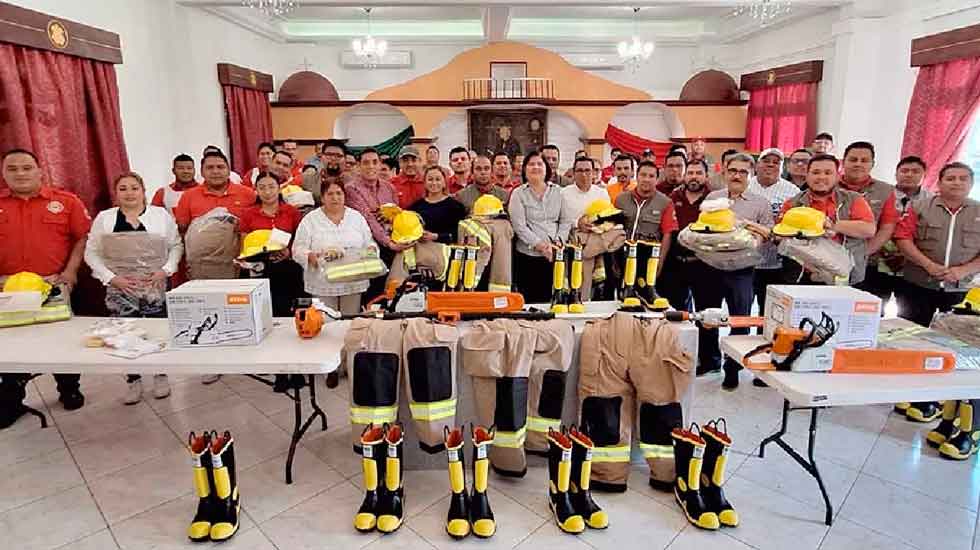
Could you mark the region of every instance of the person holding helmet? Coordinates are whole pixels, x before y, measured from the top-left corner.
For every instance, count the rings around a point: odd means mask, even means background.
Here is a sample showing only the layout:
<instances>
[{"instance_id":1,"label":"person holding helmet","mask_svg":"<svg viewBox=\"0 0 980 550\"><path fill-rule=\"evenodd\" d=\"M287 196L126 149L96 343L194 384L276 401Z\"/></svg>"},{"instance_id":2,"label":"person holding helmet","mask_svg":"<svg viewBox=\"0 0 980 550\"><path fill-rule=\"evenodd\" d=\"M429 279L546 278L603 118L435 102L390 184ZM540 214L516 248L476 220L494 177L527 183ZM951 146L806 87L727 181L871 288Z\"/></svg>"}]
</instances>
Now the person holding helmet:
<instances>
[{"instance_id":1,"label":"person holding helmet","mask_svg":"<svg viewBox=\"0 0 980 550\"><path fill-rule=\"evenodd\" d=\"M626 235L623 224L625 219L621 210L615 207L608 198L598 198L587 205L574 230L573 238L582 249L582 282L580 291L583 301L587 302L592 299L594 285L603 284L603 289L597 289L598 299L615 299L614 290L619 287L622 278L614 257L626 242Z\"/></svg>"},{"instance_id":2,"label":"person holding helmet","mask_svg":"<svg viewBox=\"0 0 980 550\"><path fill-rule=\"evenodd\" d=\"M41 171L36 154L24 149L13 149L4 153L0 161L0 169L7 187L0 191L0 232L4 237L0 252L0 279L22 272L36 273L68 296L78 281L78 270L83 258L85 243L92 222L84 205L76 195L43 183ZM26 396L25 386L30 376L19 374L0 374L0 430L8 427L26 412L23 401ZM79 374L55 374L60 399L67 410L74 410L84 406L84 397L79 390Z\"/></svg>"},{"instance_id":3,"label":"person holding helmet","mask_svg":"<svg viewBox=\"0 0 980 550\"><path fill-rule=\"evenodd\" d=\"M94 277L106 285L106 307L113 317L134 317L165 318L167 281L177 270L183 253L183 246L176 223L164 208L146 204L146 192L142 178L138 174L130 172L117 177L113 186L116 206L100 212L95 219L85 247L84 259L91 269ZM128 405L139 403L142 397L141 375L127 375L128 388L123 402ZM153 394L156 399L166 398L171 392L166 374L156 374L154 378Z\"/></svg>"},{"instance_id":4,"label":"person holding helmet","mask_svg":"<svg viewBox=\"0 0 980 550\"><path fill-rule=\"evenodd\" d=\"M500 184L509 185L510 181L510 169L509 160L505 154L496 154L493 158L493 165L488 157L479 155L473 163L473 182L455 194L454 198L464 206L468 214L473 214L474 205L477 200L485 195L492 195L502 202L507 202L509 194L507 189ZM506 168L502 178L495 171ZM503 166L503 161L506 161L506 166Z\"/></svg>"},{"instance_id":5,"label":"person holding helmet","mask_svg":"<svg viewBox=\"0 0 980 550\"><path fill-rule=\"evenodd\" d=\"M425 228L422 238L425 241L435 241L445 244L451 244L456 242L459 222L466 217L466 209L462 204L448 194L446 178L441 170L431 167L423 173L425 185L423 197L412 203L409 209L419 214Z\"/></svg>"},{"instance_id":6,"label":"person holding helmet","mask_svg":"<svg viewBox=\"0 0 980 550\"><path fill-rule=\"evenodd\" d=\"M294 262L289 261L291 254L289 246L302 218L297 208L285 202L281 195L277 177L265 171L256 178L256 203L243 212L239 226L242 237L242 252L238 259L242 277L269 278L272 297L273 315L277 317L292 317L296 298L304 297L301 268Z\"/></svg>"},{"instance_id":7,"label":"person holding helmet","mask_svg":"<svg viewBox=\"0 0 980 550\"><path fill-rule=\"evenodd\" d=\"M445 281L450 261L450 247L433 239L427 239L423 220L419 214L410 210L405 210L396 215L392 222L391 241L404 247L394 258L388 276L386 287L404 282L412 273L420 273L430 275L433 283Z\"/></svg>"},{"instance_id":8,"label":"person holding helmet","mask_svg":"<svg viewBox=\"0 0 980 550\"><path fill-rule=\"evenodd\" d=\"M596 201L604 199L611 202L609 195L605 188L594 184L594 163L592 159L586 156L580 156L575 159L572 168L572 177L574 184L561 188L562 206L562 215L570 226L576 224L585 213L587 207Z\"/></svg>"},{"instance_id":9,"label":"person holding helmet","mask_svg":"<svg viewBox=\"0 0 980 550\"><path fill-rule=\"evenodd\" d=\"M493 194L484 194L474 201L470 217L459 222L458 244L463 245L474 243L479 247L475 274L477 281L475 289L479 291L500 291L507 292L511 291L512 275L512 244L514 233L511 222L507 219L502 200ZM490 268L488 276L483 276L488 264Z\"/></svg>"},{"instance_id":10,"label":"person holding helmet","mask_svg":"<svg viewBox=\"0 0 980 550\"><path fill-rule=\"evenodd\" d=\"M777 148L769 148L760 153L756 167L756 174L749 183L748 191L768 200L774 220L778 216L784 203L798 194L801 190L791 182L781 177L785 154ZM754 278L754 293L760 315L765 311L765 301L768 284L779 284L782 271L782 261L779 257L775 245L771 242L766 242L760 249L763 259L756 267Z\"/></svg>"}]
</instances>

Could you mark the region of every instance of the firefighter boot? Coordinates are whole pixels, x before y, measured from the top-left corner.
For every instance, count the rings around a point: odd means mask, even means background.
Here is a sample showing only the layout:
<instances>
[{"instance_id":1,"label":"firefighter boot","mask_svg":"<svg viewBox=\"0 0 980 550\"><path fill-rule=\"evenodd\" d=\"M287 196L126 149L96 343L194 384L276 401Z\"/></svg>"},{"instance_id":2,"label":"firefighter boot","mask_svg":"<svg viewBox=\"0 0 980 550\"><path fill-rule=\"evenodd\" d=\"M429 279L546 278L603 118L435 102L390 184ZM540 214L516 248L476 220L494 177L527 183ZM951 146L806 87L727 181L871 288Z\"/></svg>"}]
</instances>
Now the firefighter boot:
<instances>
[{"instance_id":1,"label":"firefighter boot","mask_svg":"<svg viewBox=\"0 0 980 550\"><path fill-rule=\"evenodd\" d=\"M549 444L549 453L548 457L550 506L559 528L566 533L579 534L585 530L585 524L583 517L574 509L569 491L572 465L572 444L570 438L560 432L549 428L548 438Z\"/></svg>"},{"instance_id":2,"label":"firefighter boot","mask_svg":"<svg viewBox=\"0 0 980 550\"><path fill-rule=\"evenodd\" d=\"M378 508L383 490L379 481L384 475L384 471L386 451L383 428L379 425L369 424L362 433L360 442L361 446L363 478L365 493L364 498L354 520L355 529L361 532L369 532L374 530L377 525Z\"/></svg>"},{"instance_id":3,"label":"firefighter boot","mask_svg":"<svg viewBox=\"0 0 980 550\"><path fill-rule=\"evenodd\" d=\"M464 441L462 428L456 427L451 431L446 426L444 440L448 461L448 468L451 492L449 509L447 517L446 531L452 538L459 539L465 538L470 532L469 509L469 500L466 488L465 478Z\"/></svg>"},{"instance_id":4,"label":"firefighter boot","mask_svg":"<svg viewBox=\"0 0 980 550\"><path fill-rule=\"evenodd\" d=\"M586 525L593 529L606 529L609 524L608 515L593 501L590 489L591 468L594 445L591 439L573 426L569 431L568 435L572 444L572 459L570 488L572 504L577 514L581 515Z\"/></svg>"},{"instance_id":5,"label":"firefighter boot","mask_svg":"<svg viewBox=\"0 0 980 550\"><path fill-rule=\"evenodd\" d=\"M948 400L944 402L942 412L942 418L938 426L934 429L927 433L926 438L928 445L934 448L939 448L942 444L951 439L959 434L957 418L959 400Z\"/></svg>"},{"instance_id":6,"label":"firefighter boot","mask_svg":"<svg viewBox=\"0 0 980 550\"><path fill-rule=\"evenodd\" d=\"M385 463L384 490L379 501L377 526L378 530L384 533L391 533L395 531L402 525L404 512L403 461L403 448L404 434L401 424L396 423L385 427L385 442L387 449Z\"/></svg>"},{"instance_id":7,"label":"firefighter boot","mask_svg":"<svg viewBox=\"0 0 980 550\"><path fill-rule=\"evenodd\" d=\"M192 457L193 477L195 492L199 499L197 510L187 532L189 539L194 542L201 542L210 540L211 525L214 507L214 481L210 451L211 436L206 432L198 435L191 431L188 442L188 449Z\"/></svg>"},{"instance_id":8,"label":"firefighter boot","mask_svg":"<svg viewBox=\"0 0 980 550\"><path fill-rule=\"evenodd\" d=\"M636 289L638 262L637 254L638 252L638 243L635 241L626 241L626 259L623 278L623 284L620 310L634 312L643 311L642 303L637 293Z\"/></svg>"},{"instance_id":9,"label":"firefighter boot","mask_svg":"<svg viewBox=\"0 0 980 550\"><path fill-rule=\"evenodd\" d=\"M965 400L960 402L959 407L960 433L942 444L939 448L939 454L946 458L957 460L965 460L978 451L978 439L980 439L980 430L976 429L975 423L977 419L974 415L978 412L976 406L980 401L974 400Z\"/></svg>"},{"instance_id":10,"label":"firefighter boot","mask_svg":"<svg viewBox=\"0 0 980 550\"><path fill-rule=\"evenodd\" d=\"M493 444L495 433L495 427L486 428L481 426L471 427L471 440L474 448L473 453L473 483L469 509L471 526L473 534L481 538L488 538L494 536L496 529L496 525L494 516L490 506L487 494L490 461L489 457L489 448Z\"/></svg>"},{"instance_id":11,"label":"firefighter boot","mask_svg":"<svg viewBox=\"0 0 980 550\"><path fill-rule=\"evenodd\" d=\"M701 432L705 441L701 479L701 495L708 509L717 515L721 526L730 527L737 527L739 522L738 514L730 503L726 499L723 488L725 481L725 472L729 450L732 442L727 433L727 424L722 417L715 421L711 421L706 424Z\"/></svg>"},{"instance_id":12,"label":"firefighter boot","mask_svg":"<svg viewBox=\"0 0 980 550\"><path fill-rule=\"evenodd\" d=\"M446 280L446 291L456 291L461 289L462 273L465 255L465 246L450 245L450 253L451 259Z\"/></svg>"},{"instance_id":13,"label":"firefighter boot","mask_svg":"<svg viewBox=\"0 0 980 550\"><path fill-rule=\"evenodd\" d=\"M676 475L676 482L674 488L675 497L685 514L689 522L701 529L714 530L720 528L720 522L717 514L709 509L702 497L700 491L700 480L703 456L706 444L704 440L700 435L696 424L692 424L691 429L675 428L672 433L674 448Z\"/></svg>"},{"instance_id":14,"label":"firefighter boot","mask_svg":"<svg viewBox=\"0 0 980 550\"><path fill-rule=\"evenodd\" d=\"M900 402L895 404L893 408L894 412L899 413L897 414L905 415L906 412L911 404L910 402Z\"/></svg>"},{"instance_id":15,"label":"firefighter boot","mask_svg":"<svg viewBox=\"0 0 980 550\"><path fill-rule=\"evenodd\" d=\"M225 431L220 437L216 432L211 431L211 460L213 469L215 506L210 533L210 540L217 542L228 540L236 533L239 527L239 517L241 504L236 469L234 446L234 440L229 431Z\"/></svg>"},{"instance_id":16,"label":"firefighter boot","mask_svg":"<svg viewBox=\"0 0 980 550\"><path fill-rule=\"evenodd\" d=\"M553 245L554 254L553 271L553 292L550 312L558 314L568 313L567 297L565 287L566 270L565 255L565 247L560 243L557 245Z\"/></svg>"},{"instance_id":17,"label":"firefighter boot","mask_svg":"<svg viewBox=\"0 0 980 550\"><path fill-rule=\"evenodd\" d=\"M637 294L643 305L647 310L658 312L666 311L670 306L667 300L659 296L656 289L657 272L659 268L660 256L660 243L642 241L640 244L649 248L645 268L644 276L637 279Z\"/></svg>"},{"instance_id":18,"label":"firefighter boot","mask_svg":"<svg viewBox=\"0 0 980 550\"><path fill-rule=\"evenodd\" d=\"M476 274L477 262L477 258L479 250L478 246L468 244L465 248L465 259L463 267L463 290L469 292L475 291L478 282Z\"/></svg>"},{"instance_id":19,"label":"firefighter boot","mask_svg":"<svg viewBox=\"0 0 980 550\"><path fill-rule=\"evenodd\" d=\"M941 415L941 409L938 402L932 401L920 402L911 403L905 413L907 420L916 422L925 423L931 422Z\"/></svg>"},{"instance_id":20,"label":"firefighter boot","mask_svg":"<svg viewBox=\"0 0 980 550\"><path fill-rule=\"evenodd\" d=\"M582 300L582 293L581 289L583 280L583 255L581 245L576 242L569 245L566 251L566 258L570 257L570 267L568 301L568 309L569 313L585 313L585 307Z\"/></svg>"}]
</instances>

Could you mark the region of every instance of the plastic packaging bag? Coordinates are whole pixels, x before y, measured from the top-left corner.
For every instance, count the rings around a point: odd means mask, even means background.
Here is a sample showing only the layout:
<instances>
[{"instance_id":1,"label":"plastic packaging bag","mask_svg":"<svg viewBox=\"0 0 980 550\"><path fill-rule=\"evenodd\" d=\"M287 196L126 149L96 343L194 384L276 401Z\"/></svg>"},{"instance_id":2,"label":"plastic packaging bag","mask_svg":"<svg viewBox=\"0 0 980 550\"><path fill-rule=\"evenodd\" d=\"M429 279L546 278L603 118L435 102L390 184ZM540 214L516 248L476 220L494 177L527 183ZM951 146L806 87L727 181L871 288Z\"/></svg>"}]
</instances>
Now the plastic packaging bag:
<instances>
[{"instance_id":1,"label":"plastic packaging bag","mask_svg":"<svg viewBox=\"0 0 980 550\"><path fill-rule=\"evenodd\" d=\"M238 268L234 262L240 252L239 219L220 206L195 219L191 222L185 235L185 251L190 279L233 279L238 277Z\"/></svg>"},{"instance_id":2,"label":"plastic packaging bag","mask_svg":"<svg viewBox=\"0 0 980 550\"><path fill-rule=\"evenodd\" d=\"M372 246L362 248L345 248L341 258L327 262L319 262L318 267L326 281L330 283L344 283L368 280L388 273L388 268L380 258L378 249Z\"/></svg>"},{"instance_id":3,"label":"plastic packaging bag","mask_svg":"<svg viewBox=\"0 0 980 550\"><path fill-rule=\"evenodd\" d=\"M102 236L101 249L107 268L117 275L137 280L139 282L126 290L115 287L107 288L106 306L114 314L154 314L161 309L165 300L166 280L155 281L151 279L153 273L161 271L168 258L167 242L164 236L140 232L108 233ZM140 312L144 304L151 304L152 311Z\"/></svg>"},{"instance_id":4,"label":"plastic packaging bag","mask_svg":"<svg viewBox=\"0 0 980 550\"><path fill-rule=\"evenodd\" d=\"M811 278L815 281L831 285L847 284L853 265L853 259L844 246L826 237L820 237L811 239L789 238L782 239L778 247L778 254L791 259L798 263L811 274Z\"/></svg>"},{"instance_id":5,"label":"plastic packaging bag","mask_svg":"<svg viewBox=\"0 0 980 550\"><path fill-rule=\"evenodd\" d=\"M705 233L692 231L688 226L680 232L678 239L681 244L693 252L705 252L710 253L736 251L757 248L759 244L757 238L748 229L741 227L732 232L716 233Z\"/></svg>"},{"instance_id":6,"label":"plastic packaging bag","mask_svg":"<svg viewBox=\"0 0 980 550\"><path fill-rule=\"evenodd\" d=\"M761 255L758 249L754 248L747 248L739 250L719 251L694 251L696 257L706 264L716 269L724 271L734 271L751 267L758 265L761 260Z\"/></svg>"}]
</instances>

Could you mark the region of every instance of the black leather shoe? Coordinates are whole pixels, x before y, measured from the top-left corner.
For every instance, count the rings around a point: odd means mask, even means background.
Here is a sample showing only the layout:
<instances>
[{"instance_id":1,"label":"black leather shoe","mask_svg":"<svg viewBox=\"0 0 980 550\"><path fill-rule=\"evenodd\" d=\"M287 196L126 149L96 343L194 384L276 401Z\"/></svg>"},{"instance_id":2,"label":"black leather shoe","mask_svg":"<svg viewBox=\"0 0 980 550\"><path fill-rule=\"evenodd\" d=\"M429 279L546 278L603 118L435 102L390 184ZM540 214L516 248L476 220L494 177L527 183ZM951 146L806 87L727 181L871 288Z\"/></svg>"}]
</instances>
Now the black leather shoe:
<instances>
[{"instance_id":1,"label":"black leather shoe","mask_svg":"<svg viewBox=\"0 0 980 550\"><path fill-rule=\"evenodd\" d=\"M699 365L696 370L696 376L698 377L719 372L721 371L721 367L717 365L711 365L703 366Z\"/></svg>"},{"instance_id":2,"label":"black leather shoe","mask_svg":"<svg viewBox=\"0 0 980 550\"><path fill-rule=\"evenodd\" d=\"M722 384L722 388L726 390L734 390L738 388L739 384L739 370L736 368L732 368L727 365L724 369L725 375Z\"/></svg>"},{"instance_id":3,"label":"black leather shoe","mask_svg":"<svg viewBox=\"0 0 980 550\"><path fill-rule=\"evenodd\" d=\"M759 378L753 378L752 384L757 387L764 388L766 388L770 386Z\"/></svg>"},{"instance_id":4,"label":"black leather shoe","mask_svg":"<svg viewBox=\"0 0 980 550\"><path fill-rule=\"evenodd\" d=\"M80 409L85 404L85 399L82 393L78 390L73 390L65 393L61 393L58 400L63 404L64 408L69 411Z\"/></svg>"},{"instance_id":5,"label":"black leather shoe","mask_svg":"<svg viewBox=\"0 0 980 550\"><path fill-rule=\"evenodd\" d=\"M335 388L339 386L339 374L336 370L335 372L328 373L326 377L325 384L326 382L326 387L331 389Z\"/></svg>"}]
</instances>

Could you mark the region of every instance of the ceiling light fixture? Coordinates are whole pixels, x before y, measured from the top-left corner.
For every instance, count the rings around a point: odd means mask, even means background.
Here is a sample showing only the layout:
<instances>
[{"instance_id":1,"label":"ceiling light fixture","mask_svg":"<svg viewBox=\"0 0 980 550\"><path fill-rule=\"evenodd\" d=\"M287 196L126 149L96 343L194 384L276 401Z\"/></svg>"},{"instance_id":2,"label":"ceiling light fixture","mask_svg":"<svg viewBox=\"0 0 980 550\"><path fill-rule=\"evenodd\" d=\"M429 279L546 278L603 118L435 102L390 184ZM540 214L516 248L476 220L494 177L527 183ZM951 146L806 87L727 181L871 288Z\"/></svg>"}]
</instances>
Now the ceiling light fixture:
<instances>
[{"instance_id":1,"label":"ceiling light fixture","mask_svg":"<svg viewBox=\"0 0 980 550\"><path fill-rule=\"evenodd\" d=\"M637 14L641 8L635 7L633 10L633 35L631 41L620 41L617 46L617 51L624 65L630 68L633 73L637 72L641 64L650 58L654 50L655 46L652 41L645 41L641 40L638 32Z\"/></svg>"},{"instance_id":2,"label":"ceiling light fixture","mask_svg":"<svg viewBox=\"0 0 980 550\"><path fill-rule=\"evenodd\" d=\"M375 39L371 34L371 8L364 8L367 15L368 31L367 35L362 39L353 39L351 45L354 52L362 61L363 65L367 68L373 68L377 66L387 51L388 43L382 39Z\"/></svg>"},{"instance_id":3,"label":"ceiling light fixture","mask_svg":"<svg viewBox=\"0 0 980 550\"><path fill-rule=\"evenodd\" d=\"M739 6L733 11L733 16L746 16L758 20L762 26L766 26L770 24L777 18L788 13L791 9L792 5L792 1L788 0L757 0L757 1Z\"/></svg>"},{"instance_id":4,"label":"ceiling light fixture","mask_svg":"<svg viewBox=\"0 0 980 550\"><path fill-rule=\"evenodd\" d=\"M294 0L242 0L242 6L254 9L259 11L268 17L284 16L296 8L298 3Z\"/></svg>"}]
</instances>

